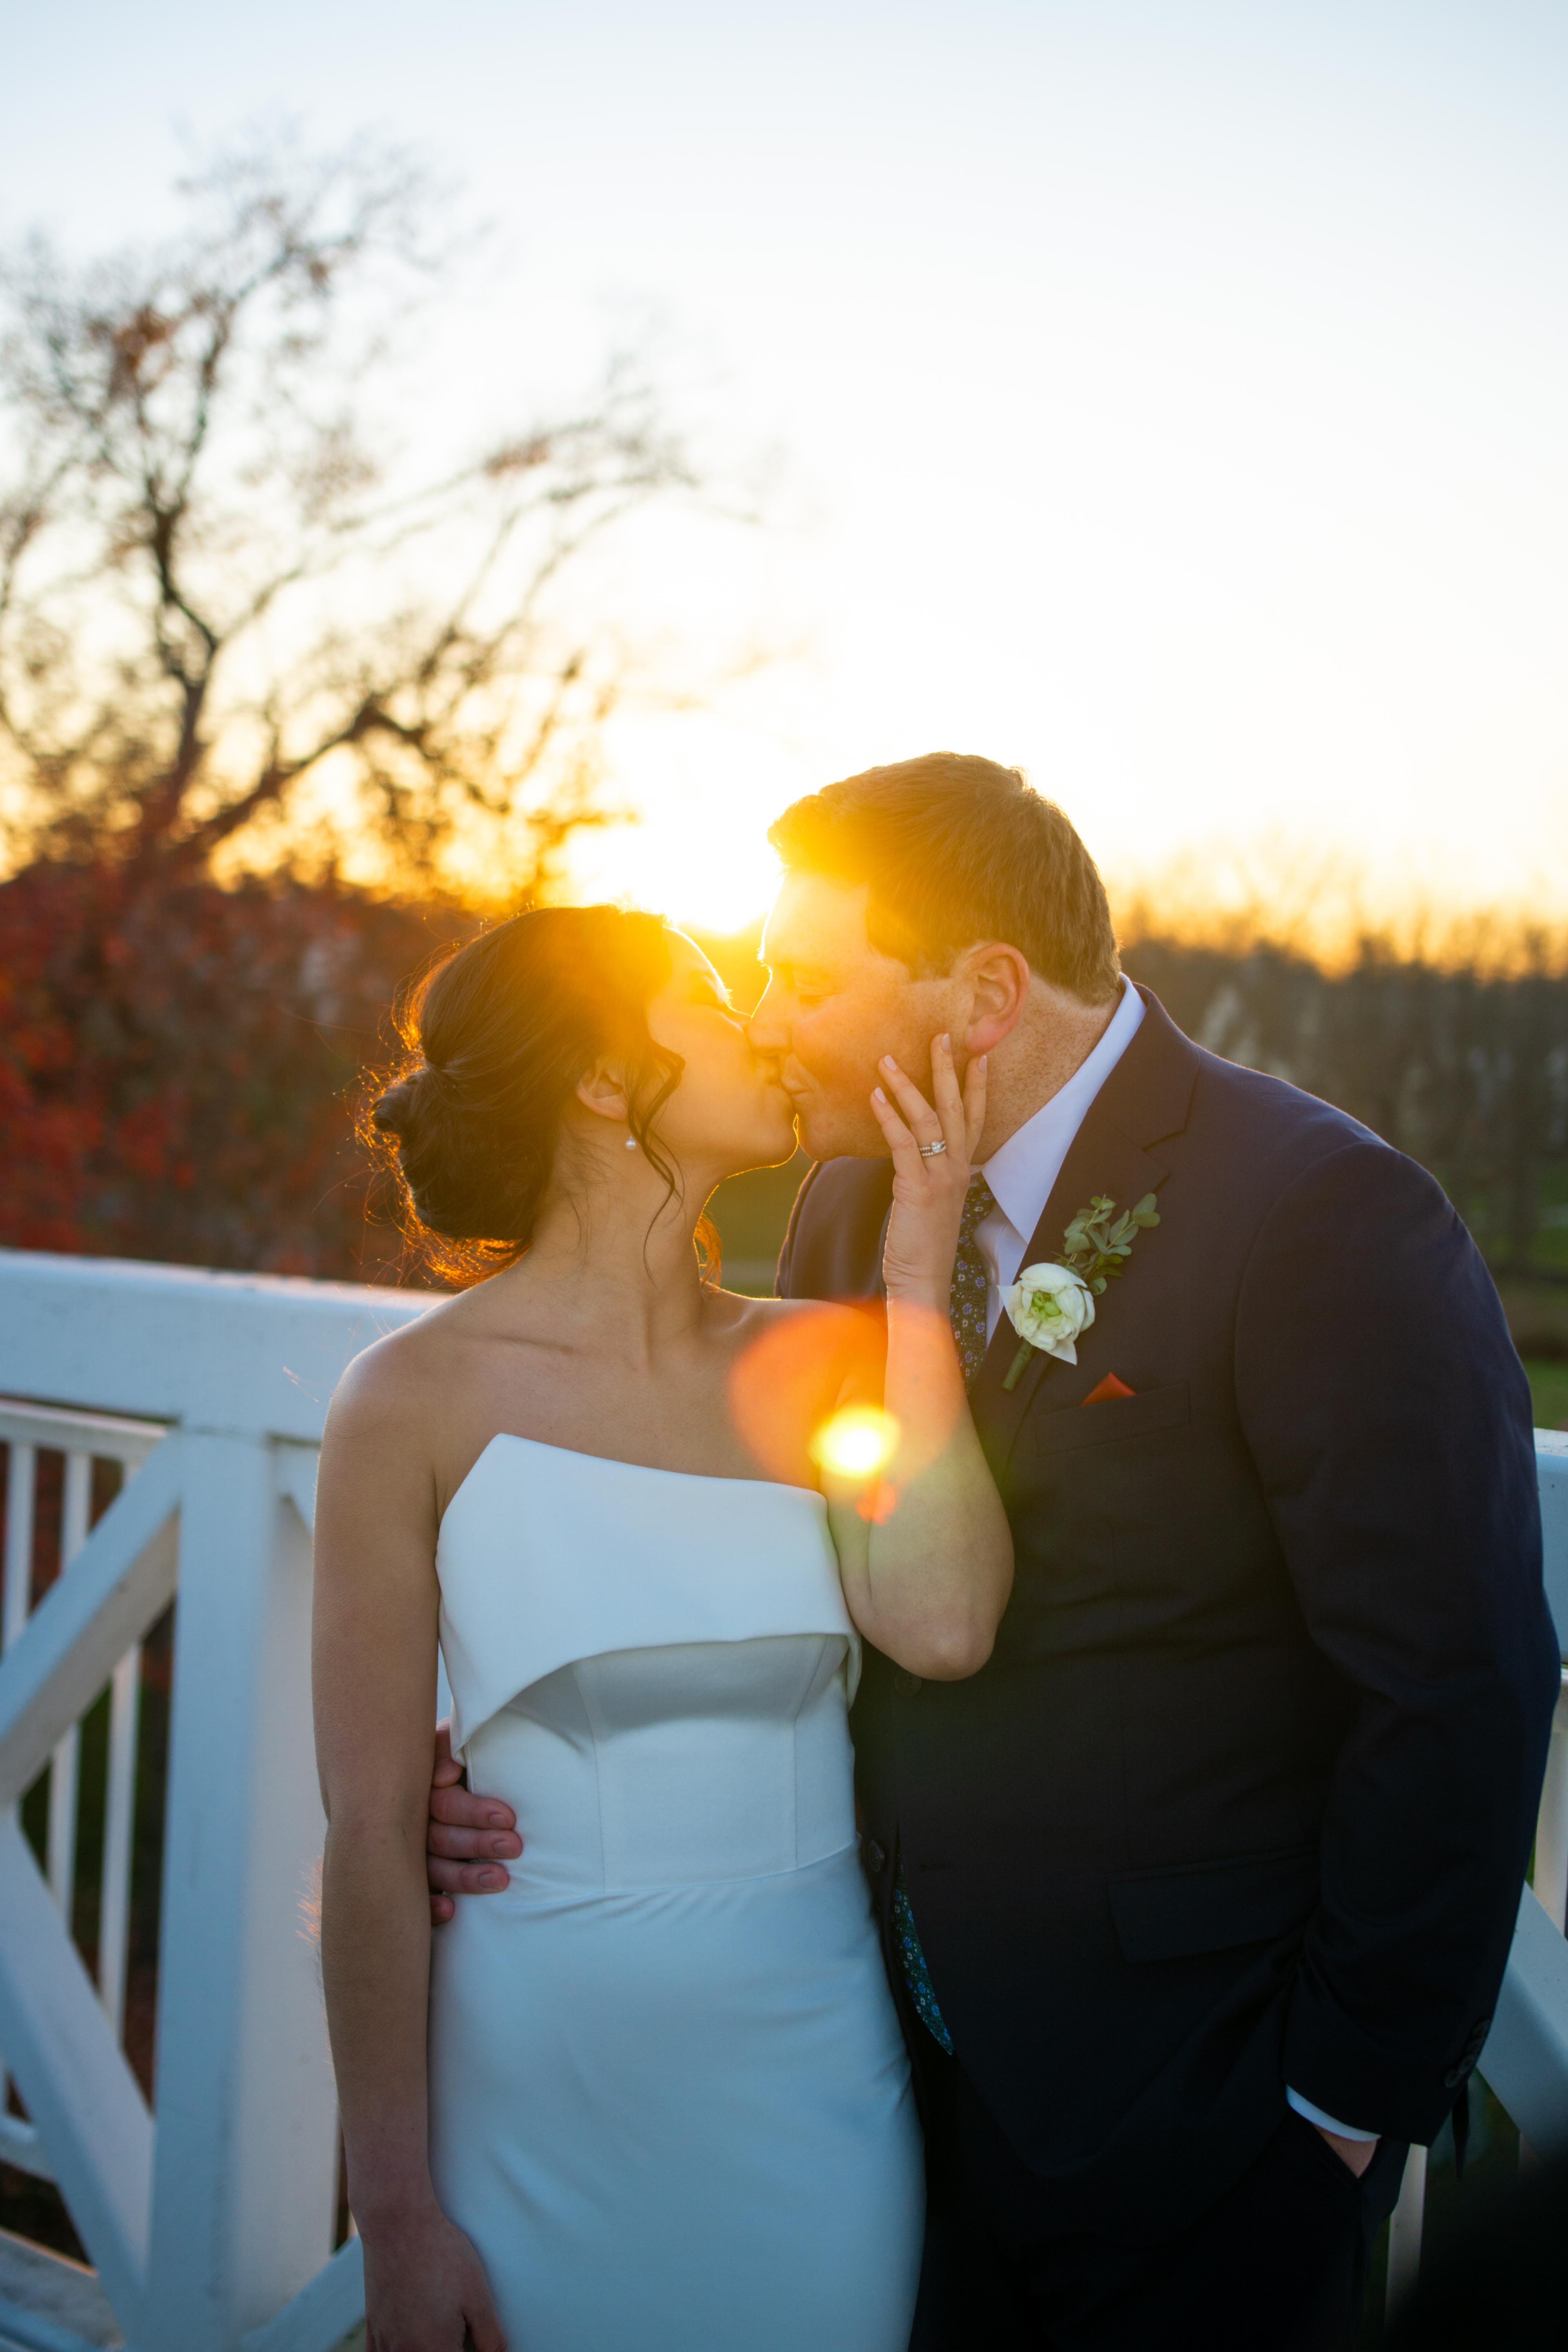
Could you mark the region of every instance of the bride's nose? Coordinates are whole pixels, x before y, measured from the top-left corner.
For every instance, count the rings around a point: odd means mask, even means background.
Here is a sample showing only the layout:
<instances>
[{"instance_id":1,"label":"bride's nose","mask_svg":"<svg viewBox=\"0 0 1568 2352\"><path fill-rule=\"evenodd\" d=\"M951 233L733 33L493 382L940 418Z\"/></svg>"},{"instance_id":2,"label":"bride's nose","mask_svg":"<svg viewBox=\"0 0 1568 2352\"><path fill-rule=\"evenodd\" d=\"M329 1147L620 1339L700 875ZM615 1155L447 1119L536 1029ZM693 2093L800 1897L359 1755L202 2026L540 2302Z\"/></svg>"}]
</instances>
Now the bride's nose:
<instances>
[{"instance_id":1,"label":"bride's nose","mask_svg":"<svg viewBox=\"0 0 1568 2352\"><path fill-rule=\"evenodd\" d=\"M789 1034L788 1024L777 1017L770 1004L771 989L764 995L747 1020L745 1025L746 1035L754 1052L780 1055L787 1049Z\"/></svg>"}]
</instances>

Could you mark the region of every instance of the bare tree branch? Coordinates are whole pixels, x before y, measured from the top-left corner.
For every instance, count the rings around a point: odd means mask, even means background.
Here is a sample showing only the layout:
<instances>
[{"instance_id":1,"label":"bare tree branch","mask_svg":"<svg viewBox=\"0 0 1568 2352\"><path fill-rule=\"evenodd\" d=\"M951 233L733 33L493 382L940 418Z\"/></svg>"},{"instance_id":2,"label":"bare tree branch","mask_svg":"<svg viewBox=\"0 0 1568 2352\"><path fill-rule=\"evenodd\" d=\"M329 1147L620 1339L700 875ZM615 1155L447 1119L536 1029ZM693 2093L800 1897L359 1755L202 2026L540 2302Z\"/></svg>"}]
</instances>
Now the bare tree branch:
<instances>
[{"instance_id":1,"label":"bare tree branch","mask_svg":"<svg viewBox=\"0 0 1568 2352\"><path fill-rule=\"evenodd\" d=\"M14 485L0 493L0 763L24 809L13 845L24 854L116 858L188 871L236 852L263 819L273 859L329 820L297 814L306 782L331 771L338 833L403 878L431 873L453 843L488 826L497 857L524 881L558 856L573 831L595 820L593 748L625 682L625 658L569 622L561 590L587 546L647 502L695 486L635 366L614 360L595 399L561 419L531 419L491 448L420 482L396 478L355 403L369 356L384 348L387 318L427 284L429 186L406 158L362 145L340 156L304 156L284 143L234 152L184 186L190 221L172 246L75 268L37 237L0 265L0 408L14 428Z\"/></svg>"}]
</instances>

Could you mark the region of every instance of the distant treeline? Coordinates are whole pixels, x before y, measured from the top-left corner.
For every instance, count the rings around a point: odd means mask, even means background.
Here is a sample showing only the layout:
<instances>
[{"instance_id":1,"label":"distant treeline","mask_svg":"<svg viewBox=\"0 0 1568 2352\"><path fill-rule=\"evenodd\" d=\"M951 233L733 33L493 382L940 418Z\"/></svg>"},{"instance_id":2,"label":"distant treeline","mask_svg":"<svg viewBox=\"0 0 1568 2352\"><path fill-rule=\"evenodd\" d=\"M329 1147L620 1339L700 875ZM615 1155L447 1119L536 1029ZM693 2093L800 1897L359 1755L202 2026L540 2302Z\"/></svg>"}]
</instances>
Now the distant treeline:
<instances>
[{"instance_id":1,"label":"distant treeline","mask_svg":"<svg viewBox=\"0 0 1568 2352\"><path fill-rule=\"evenodd\" d=\"M1348 1111L1436 1173L1475 1234L1496 1275L1568 1281L1568 964L1553 942L1523 940L1500 971L1475 958L1429 961L1368 940L1342 970L1326 971L1306 954L1277 944L1207 945L1150 934L1123 941L1124 968L1157 995L1181 1027L1209 1049L1246 1066L1271 1072Z\"/></svg>"},{"instance_id":2,"label":"distant treeline","mask_svg":"<svg viewBox=\"0 0 1568 2352\"><path fill-rule=\"evenodd\" d=\"M450 906L392 905L344 889L255 883L229 891L204 880L139 886L122 870L44 863L0 885L0 1244L355 1279L388 1279L398 1264L397 1237L375 1218L350 1112L363 1074L395 1051L387 1014L400 982L472 922ZM1124 944L1124 961L1187 1032L1221 1055L1277 1074L1340 1105L1434 1171L1474 1230L1497 1274L1568 1282L1568 958L1524 941L1509 962L1397 954L1375 942L1334 971L1288 946L1164 937L1144 925ZM718 1217L731 1262L766 1276L804 1162L723 1188ZM744 1003L756 992L755 933L704 940Z\"/></svg>"}]
</instances>

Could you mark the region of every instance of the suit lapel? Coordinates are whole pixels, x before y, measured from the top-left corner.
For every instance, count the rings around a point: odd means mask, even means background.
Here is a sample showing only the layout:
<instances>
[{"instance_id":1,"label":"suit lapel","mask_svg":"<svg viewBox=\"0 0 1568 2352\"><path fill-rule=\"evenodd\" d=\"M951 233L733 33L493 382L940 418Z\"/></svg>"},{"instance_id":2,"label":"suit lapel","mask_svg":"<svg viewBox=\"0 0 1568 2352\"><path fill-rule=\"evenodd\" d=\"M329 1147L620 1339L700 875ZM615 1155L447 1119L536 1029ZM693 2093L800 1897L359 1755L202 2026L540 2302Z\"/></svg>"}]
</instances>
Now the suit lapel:
<instances>
[{"instance_id":1,"label":"suit lapel","mask_svg":"<svg viewBox=\"0 0 1568 2352\"><path fill-rule=\"evenodd\" d=\"M1146 1017L1091 1106L1070 1148L1020 1266L1058 1257L1070 1218L1097 1193L1107 1194L1122 1209L1150 1192L1157 1192L1169 1171L1166 1160L1148 1148L1182 1129L1198 1066L1198 1052L1174 1025L1150 992L1143 991ZM971 1391L971 1405L978 1433L994 1474L1002 1475L1024 1416L1042 1380L1071 1370L1041 1352L1034 1352L1011 1392L1003 1386L1020 1343L1006 1313L1002 1314ZM1096 1305L1103 1313L1124 1283L1136 1280L1136 1250L1125 1275Z\"/></svg>"},{"instance_id":2,"label":"suit lapel","mask_svg":"<svg viewBox=\"0 0 1568 2352\"><path fill-rule=\"evenodd\" d=\"M1093 1105L1067 1157L1038 1225L1020 1263L1028 1265L1060 1255L1065 1230L1074 1213L1098 1193L1107 1194L1122 1209L1159 1188L1168 1171L1164 1163L1119 1133L1110 1120L1098 1118ZM993 1468L999 1473L1010 1453L1016 1432L1040 1382L1054 1370L1059 1375L1071 1370L1041 1351L1034 1352L1010 1392L1003 1385L1019 1346L1016 1331L1004 1311L971 1391L972 1412ZM1136 1250L1122 1281L1095 1303L1102 1313L1118 1289L1135 1277Z\"/></svg>"}]
</instances>

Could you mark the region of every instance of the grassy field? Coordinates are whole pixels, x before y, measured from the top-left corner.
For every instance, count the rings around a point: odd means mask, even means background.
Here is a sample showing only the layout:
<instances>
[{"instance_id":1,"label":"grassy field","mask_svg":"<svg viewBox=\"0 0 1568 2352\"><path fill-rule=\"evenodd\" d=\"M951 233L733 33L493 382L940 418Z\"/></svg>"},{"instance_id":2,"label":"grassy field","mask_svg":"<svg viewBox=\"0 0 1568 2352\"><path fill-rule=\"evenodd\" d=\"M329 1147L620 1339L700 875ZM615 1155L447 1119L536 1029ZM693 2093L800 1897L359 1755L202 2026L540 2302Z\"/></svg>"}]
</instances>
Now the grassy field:
<instances>
[{"instance_id":1,"label":"grassy field","mask_svg":"<svg viewBox=\"0 0 1568 2352\"><path fill-rule=\"evenodd\" d=\"M1534 1407L1534 1420L1537 1427L1568 1431L1568 1360L1539 1358L1527 1355L1524 1360L1526 1371L1530 1380Z\"/></svg>"}]
</instances>

